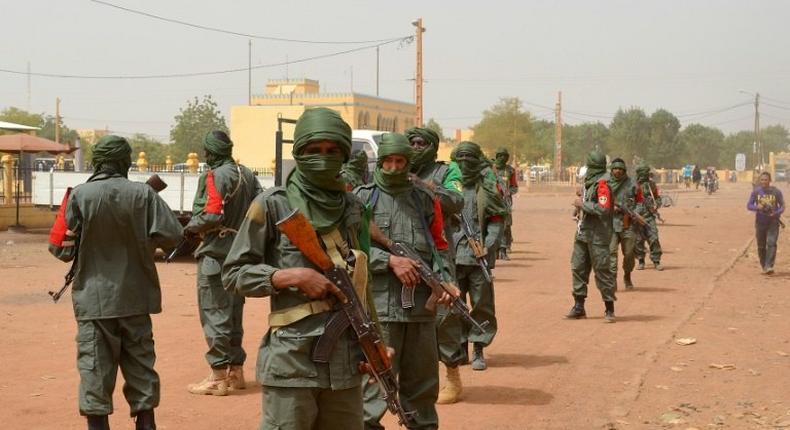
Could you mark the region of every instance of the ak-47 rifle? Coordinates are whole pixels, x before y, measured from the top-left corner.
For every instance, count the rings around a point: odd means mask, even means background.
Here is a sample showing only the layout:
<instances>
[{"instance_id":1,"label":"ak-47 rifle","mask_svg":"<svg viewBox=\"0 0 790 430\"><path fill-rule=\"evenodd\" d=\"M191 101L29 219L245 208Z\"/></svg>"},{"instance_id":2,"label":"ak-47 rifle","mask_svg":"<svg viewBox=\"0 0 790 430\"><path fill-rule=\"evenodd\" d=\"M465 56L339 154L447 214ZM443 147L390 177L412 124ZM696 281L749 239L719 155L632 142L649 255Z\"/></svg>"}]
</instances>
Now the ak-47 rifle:
<instances>
[{"instance_id":1,"label":"ak-47 rifle","mask_svg":"<svg viewBox=\"0 0 790 430\"><path fill-rule=\"evenodd\" d=\"M647 181L648 189L650 194L651 204L648 208L650 212L654 214L659 221L663 224L666 221L662 217L659 211L660 203L656 199L653 190L652 184L650 180Z\"/></svg>"},{"instance_id":2,"label":"ak-47 rifle","mask_svg":"<svg viewBox=\"0 0 790 430\"><path fill-rule=\"evenodd\" d=\"M373 322L364 309L345 268L337 267L321 245L312 225L301 212L296 210L276 223L277 227L306 258L320 269L328 279L340 289L347 299L346 303L338 303L339 310L335 312L325 327L325 333L319 338L313 351L312 360L323 364L329 361L329 354L333 345L322 341L322 339L335 339L350 326L354 332L367 362L368 371L379 384L390 412L397 416L400 424L410 428L414 426L414 417L417 412L405 410L399 400L397 379L393 371L386 346Z\"/></svg>"},{"instance_id":3,"label":"ak-47 rifle","mask_svg":"<svg viewBox=\"0 0 790 430\"><path fill-rule=\"evenodd\" d=\"M75 254L70 268L64 278L64 285L56 292L52 291L48 291L48 293L52 298L54 303L57 303L61 297L72 283L76 272L79 246L76 240L75 243ZM167 184L157 174L153 174L145 183L148 185L158 193L166 188ZM66 197L67 197L71 191L70 187L66 192ZM63 205L69 199L65 198Z\"/></svg>"},{"instance_id":4,"label":"ak-47 rifle","mask_svg":"<svg viewBox=\"0 0 790 430\"><path fill-rule=\"evenodd\" d=\"M462 211L459 217L461 222L460 222L463 234L467 239L468 245L474 254L478 264L482 270L485 278L488 282L492 282L490 270L488 262L488 255L487 251L476 234L475 235L467 217Z\"/></svg>"},{"instance_id":5,"label":"ak-47 rifle","mask_svg":"<svg viewBox=\"0 0 790 430\"><path fill-rule=\"evenodd\" d=\"M634 221L638 225L637 230L643 238L647 238L653 231L653 227L646 221L644 217L635 211L632 207L634 203L634 199L630 198L624 206L615 205L615 209L623 212L628 215L630 219Z\"/></svg>"},{"instance_id":6,"label":"ak-47 rifle","mask_svg":"<svg viewBox=\"0 0 790 430\"><path fill-rule=\"evenodd\" d=\"M512 209L512 205L513 203L510 185L500 177L498 168L494 167L495 174L498 185L502 192L503 199L509 211ZM507 169L504 170L507 171Z\"/></svg>"},{"instance_id":7,"label":"ak-47 rifle","mask_svg":"<svg viewBox=\"0 0 790 430\"><path fill-rule=\"evenodd\" d=\"M432 294L425 306L428 310L435 311L436 300L445 292L450 295L451 299L450 306L454 309L468 322L482 332L484 332L484 327L489 324L488 320L480 324L471 316L469 308L461 298L454 295L454 291L450 284L442 280L440 276L436 274L420 256L419 254L406 244L392 241L383 234L376 224L370 222L370 234L372 240L386 247L393 254L402 257L406 257L411 259L417 263L420 277L432 290ZM401 293L402 306L407 309L414 307L414 292L415 288L408 288L404 286Z\"/></svg>"}]
</instances>

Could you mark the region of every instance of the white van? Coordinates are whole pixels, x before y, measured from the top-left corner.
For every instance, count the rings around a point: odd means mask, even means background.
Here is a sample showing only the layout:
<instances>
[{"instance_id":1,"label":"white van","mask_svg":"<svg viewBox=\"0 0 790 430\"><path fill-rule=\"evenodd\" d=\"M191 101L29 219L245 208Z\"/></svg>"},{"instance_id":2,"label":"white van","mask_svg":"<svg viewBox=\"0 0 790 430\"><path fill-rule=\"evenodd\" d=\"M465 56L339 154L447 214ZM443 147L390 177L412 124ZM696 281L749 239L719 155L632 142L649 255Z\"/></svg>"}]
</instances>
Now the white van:
<instances>
[{"instance_id":1,"label":"white van","mask_svg":"<svg viewBox=\"0 0 790 430\"><path fill-rule=\"evenodd\" d=\"M368 157L368 168L371 176L376 166L378 146L382 136L387 131L369 130L352 130L352 152L355 150L364 150Z\"/></svg>"}]
</instances>

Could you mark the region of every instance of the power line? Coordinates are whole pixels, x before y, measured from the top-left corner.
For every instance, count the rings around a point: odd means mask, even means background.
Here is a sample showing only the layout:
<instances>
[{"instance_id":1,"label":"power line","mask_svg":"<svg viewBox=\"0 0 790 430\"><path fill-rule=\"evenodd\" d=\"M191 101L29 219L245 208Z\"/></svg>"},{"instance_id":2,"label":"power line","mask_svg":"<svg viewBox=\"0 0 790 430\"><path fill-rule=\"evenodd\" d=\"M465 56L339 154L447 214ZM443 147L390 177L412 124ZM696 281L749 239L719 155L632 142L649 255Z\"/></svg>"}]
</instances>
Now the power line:
<instances>
[{"instance_id":1,"label":"power line","mask_svg":"<svg viewBox=\"0 0 790 430\"><path fill-rule=\"evenodd\" d=\"M765 105L780 109L786 110L790 110L790 107L787 107L775 104L764 102L761 104Z\"/></svg>"},{"instance_id":2,"label":"power line","mask_svg":"<svg viewBox=\"0 0 790 430\"><path fill-rule=\"evenodd\" d=\"M52 78L77 79L108 80L118 80L165 79L218 75L242 72L246 72L251 68L247 67L235 68L215 71L184 73L139 75L85 75L54 73L40 73L34 72L28 73L32 76ZM394 39L384 42L327 54L320 55L289 61L252 66L251 69L260 69L300 63L342 55L383 46L396 42L400 42L406 44L413 40L413 35L398 39ZM27 71L23 71L0 68L0 72L21 75L28 75Z\"/></svg>"},{"instance_id":3,"label":"power line","mask_svg":"<svg viewBox=\"0 0 790 430\"><path fill-rule=\"evenodd\" d=\"M385 39L381 39L358 41L325 41L315 40L293 39L259 35L240 32L202 25L165 17L146 12L128 8L111 3L99 0L91 0L92 2L124 11L154 19L203 30L233 35L248 38L273 41L284 42L312 44L356 44L385 42L402 39L403 37Z\"/></svg>"}]
</instances>

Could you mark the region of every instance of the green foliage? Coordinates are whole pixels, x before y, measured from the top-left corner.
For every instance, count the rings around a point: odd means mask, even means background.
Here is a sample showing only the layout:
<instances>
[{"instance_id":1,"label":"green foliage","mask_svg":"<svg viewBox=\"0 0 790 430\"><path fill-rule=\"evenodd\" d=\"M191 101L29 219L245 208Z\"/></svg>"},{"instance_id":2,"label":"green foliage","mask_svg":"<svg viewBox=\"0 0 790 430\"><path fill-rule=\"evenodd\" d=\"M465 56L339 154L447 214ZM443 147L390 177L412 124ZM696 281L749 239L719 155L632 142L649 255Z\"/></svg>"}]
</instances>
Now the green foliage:
<instances>
[{"instance_id":1,"label":"green foliage","mask_svg":"<svg viewBox=\"0 0 790 430\"><path fill-rule=\"evenodd\" d=\"M541 160L547 156L546 150L537 145L533 135L531 113L522 110L522 101L516 97L502 98L501 100L490 109L483 112L483 119L473 128L475 141L479 144L487 154L492 155L497 148L504 147L508 149L512 160L517 162Z\"/></svg>"},{"instance_id":2,"label":"green foliage","mask_svg":"<svg viewBox=\"0 0 790 430\"><path fill-rule=\"evenodd\" d=\"M619 157L626 161L627 164L632 165L636 164L638 157L645 157L649 152L648 144L650 137L651 125L649 119L641 108L636 107L632 107L627 110L618 109L609 128L609 136L607 150L612 158Z\"/></svg>"},{"instance_id":3,"label":"green foliage","mask_svg":"<svg viewBox=\"0 0 790 430\"><path fill-rule=\"evenodd\" d=\"M181 109L179 114L175 116L173 125L170 132L171 145L171 154L175 163L185 161L188 153L195 152L202 160L203 152L202 142L207 133L214 130L228 131L226 123L216 103L209 95L205 95L201 101L197 97L188 101L186 107Z\"/></svg>"},{"instance_id":4,"label":"green foliage","mask_svg":"<svg viewBox=\"0 0 790 430\"><path fill-rule=\"evenodd\" d=\"M753 131L742 131L737 133L731 134L725 138L719 154L718 167L734 169L735 157L737 153L745 153L747 162L747 169L755 166L755 158L753 155L753 149L754 135Z\"/></svg>"},{"instance_id":5,"label":"green foliage","mask_svg":"<svg viewBox=\"0 0 790 430\"><path fill-rule=\"evenodd\" d=\"M24 125L35 127L42 127L44 123L43 114L31 113L15 107L9 107L0 112L0 121L4 121Z\"/></svg>"},{"instance_id":6,"label":"green foliage","mask_svg":"<svg viewBox=\"0 0 790 430\"><path fill-rule=\"evenodd\" d=\"M18 124L31 126L41 128L36 132L36 136L55 141L55 117L50 115L31 113L15 107L9 107L0 112L0 120ZM60 142L64 144L73 144L78 137L76 131L70 129L60 120ZM7 130L5 131L0 131L0 134L12 134L16 132Z\"/></svg>"},{"instance_id":7,"label":"green foliage","mask_svg":"<svg viewBox=\"0 0 790 430\"><path fill-rule=\"evenodd\" d=\"M679 138L680 124L679 120L671 113L663 109L659 109L652 114L649 119L649 145L646 158L650 165L655 167L664 168L680 167L684 164L681 159L685 151L683 147L682 142Z\"/></svg>"},{"instance_id":8,"label":"green foliage","mask_svg":"<svg viewBox=\"0 0 790 430\"><path fill-rule=\"evenodd\" d=\"M603 123L598 122L594 123L587 123L576 125L563 125L562 132L562 143L563 165L568 166L573 165L580 166L584 164L587 154L594 149L596 149L606 152L609 135L609 129Z\"/></svg>"},{"instance_id":9,"label":"green foliage","mask_svg":"<svg viewBox=\"0 0 790 430\"><path fill-rule=\"evenodd\" d=\"M141 133L136 133L126 139L132 148L132 161L136 161L140 152L145 152L146 154L149 165L165 165L166 156L169 155L171 145L167 145L151 137ZM173 159L174 164L182 161Z\"/></svg>"},{"instance_id":10,"label":"green foliage","mask_svg":"<svg viewBox=\"0 0 790 430\"><path fill-rule=\"evenodd\" d=\"M439 135L440 139L440 141L444 141L445 140L445 136L443 134L442 128L439 123L432 118L430 118L424 127L425 127L434 131Z\"/></svg>"},{"instance_id":11,"label":"green foliage","mask_svg":"<svg viewBox=\"0 0 790 430\"><path fill-rule=\"evenodd\" d=\"M684 130L680 132L679 139L686 151L686 163L695 164L703 168L710 165L718 165L724 167L734 163L734 155L730 164L720 164L719 161L725 138L723 133L717 129L698 124L689 124Z\"/></svg>"}]
</instances>

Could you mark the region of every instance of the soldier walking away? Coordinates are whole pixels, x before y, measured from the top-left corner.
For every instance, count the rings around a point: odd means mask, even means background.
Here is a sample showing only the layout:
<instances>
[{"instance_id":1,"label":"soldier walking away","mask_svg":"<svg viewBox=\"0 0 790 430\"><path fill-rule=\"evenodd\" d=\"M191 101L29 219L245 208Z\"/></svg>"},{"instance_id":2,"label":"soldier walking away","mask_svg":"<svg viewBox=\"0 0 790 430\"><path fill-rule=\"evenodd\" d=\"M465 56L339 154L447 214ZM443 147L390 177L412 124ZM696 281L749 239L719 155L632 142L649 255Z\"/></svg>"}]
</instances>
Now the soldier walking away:
<instances>
[{"instance_id":1,"label":"soldier walking away","mask_svg":"<svg viewBox=\"0 0 790 430\"><path fill-rule=\"evenodd\" d=\"M408 257L391 254L387 245L373 242L370 251L371 290L384 341L394 350L392 366L400 382L398 395L405 409L416 411L412 429L437 429L439 425L435 405L439 391L438 360L435 313L425 308L432 291L420 278L416 261ZM387 241L406 243L436 272L442 273L448 265L438 251L446 250L448 245L444 235L443 219L438 200L428 190L415 186L409 179L409 166L412 156L412 149L407 138L401 134L384 133L379 144L377 164L372 183L356 189L356 194L372 211L373 221ZM383 429L380 420L388 408L377 384L367 384L364 389L366 429ZM410 296L414 299L404 302Z\"/></svg>"},{"instance_id":2,"label":"soldier walking away","mask_svg":"<svg viewBox=\"0 0 790 430\"><path fill-rule=\"evenodd\" d=\"M497 188L503 199L506 205L508 212L504 222L504 230L498 253L497 258L508 261L511 258L507 255L511 250L513 239L512 235L513 213L512 205L513 201L513 197L518 191L518 184L515 169L511 166L507 164L509 160L509 153L506 148L499 148L496 152L493 168L497 178Z\"/></svg>"},{"instance_id":3,"label":"soldier walking away","mask_svg":"<svg viewBox=\"0 0 790 430\"><path fill-rule=\"evenodd\" d=\"M181 238L181 226L170 208L148 185L129 181L127 176L131 163L131 148L125 138L109 135L101 138L93 147L92 160L95 172L88 180L66 195L50 234L48 251L63 261L76 261L72 298L77 325L77 365L80 376L79 395L79 414L86 416L89 430L109 430L108 415L113 412L113 393L119 366L125 381L123 392L138 430L155 430L154 410L160 401L160 379L154 368L155 354L150 314L161 312L161 291L154 260L154 250L173 248Z\"/></svg>"},{"instance_id":4,"label":"soldier walking away","mask_svg":"<svg viewBox=\"0 0 790 430\"><path fill-rule=\"evenodd\" d=\"M635 263L634 248L637 234L635 229L640 227L636 225L636 220L632 219L627 212L635 210L636 204L636 184L627 174L627 169L624 160L616 157L610 164L610 176L608 184L611 191L614 205L613 222L613 232L609 250L611 261L610 265L614 280L616 290L618 253L618 248L622 249L623 259L623 279L626 291L634 288L630 273L634 270Z\"/></svg>"},{"instance_id":5,"label":"soldier walking away","mask_svg":"<svg viewBox=\"0 0 790 430\"><path fill-rule=\"evenodd\" d=\"M650 176L650 166L642 164L636 168L637 182L637 199L640 203L637 204L637 213L643 216L649 227L645 229L647 238L637 237L635 248L635 254L638 260L637 270L643 270L645 267L645 258L646 254L645 245L646 240L650 251L650 258L656 270L662 271L663 267L661 263L662 251L661 245L659 240L657 223L658 211L660 207L660 197L659 190L657 186Z\"/></svg>"},{"instance_id":6,"label":"soldier walking away","mask_svg":"<svg viewBox=\"0 0 790 430\"><path fill-rule=\"evenodd\" d=\"M198 235L203 239L195 254L197 261L197 295L200 320L204 335L209 348L206 354L206 359L211 369L210 373L203 381L187 386L190 393L222 396L233 390L246 388L242 369L247 355L242 346L244 297L222 288L221 268L232 243L234 235L241 224L252 200L262 190L251 170L233 161L232 154L233 143L224 131L212 131L205 136L203 144L209 170L200 176L193 207L192 218L184 230L185 236Z\"/></svg>"},{"instance_id":7,"label":"soldier walking away","mask_svg":"<svg viewBox=\"0 0 790 430\"><path fill-rule=\"evenodd\" d=\"M437 161L439 138L438 133L428 128L416 127L405 131L414 152L411 164L412 179L421 187L434 193L440 203L443 218L445 237L448 243L447 251L439 251L447 263L446 272L447 282L456 283L455 268L455 245L452 241L457 222L455 219L464 206L462 190L461 173L456 163L448 163ZM439 360L446 366L446 385L440 389L437 404L450 404L458 401L462 393L462 384L458 365L469 360L464 349L458 347L462 343L463 323L459 315L445 306L438 306L436 319Z\"/></svg>"},{"instance_id":8,"label":"soldier walking away","mask_svg":"<svg viewBox=\"0 0 790 430\"><path fill-rule=\"evenodd\" d=\"M762 172L759 177L759 185L755 187L750 196L747 206L748 210L756 212L755 221L756 238L759 258L763 274L771 276L774 272L774 266L780 225L784 226L781 220L781 216L785 209L785 205L781 191L771 185L771 176L769 172Z\"/></svg>"},{"instance_id":9,"label":"soldier walking away","mask_svg":"<svg viewBox=\"0 0 790 430\"><path fill-rule=\"evenodd\" d=\"M367 260L364 253L358 252L362 245L363 207L357 198L347 191L340 174L342 164L348 160L351 148L351 128L336 112L323 107L305 110L295 125L293 152L296 166L287 179L285 187L268 188L253 200L234 240L223 267L223 280L225 287L247 297L270 297L269 329L262 340L256 368L257 378L263 389L263 414L260 428L264 430L286 429L303 430L321 429L358 430L363 429L363 403L359 365L363 360L363 353L351 329L340 333L325 362L312 361L312 351L319 337L324 333L337 299L347 301L342 292L301 253L275 225L298 208L327 243L333 243L326 248L333 261L346 262L356 256L356 264L347 266L352 268L363 292L367 281Z\"/></svg>"},{"instance_id":10,"label":"soldier walking away","mask_svg":"<svg viewBox=\"0 0 790 430\"><path fill-rule=\"evenodd\" d=\"M615 278L611 269L610 246L613 234L612 219L612 195L607 180L605 154L594 150L587 157L582 196L576 199L573 204L579 212L577 229L571 261L571 266L573 281L573 295L575 304L565 318L572 319L586 318L585 301L587 296L590 271L594 272L596 285L599 290L605 305L604 323L615 323L614 303L615 299Z\"/></svg>"},{"instance_id":11,"label":"soldier walking away","mask_svg":"<svg viewBox=\"0 0 790 430\"><path fill-rule=\"evenodd\" d=\"M460 348L464 348L469 342L473 343L472 370L485 370L487 366L483 351L494 339L497 329L493 283L487 275L479 258L491 263L498 248L503 222L507 212L504 202L496 189L496 181L492 172L488 168L483 154L478 144L465 141L459 144L452 155L453 159L458 165L462 174L464 205L461 216L467 220L473 237L467 237L463 229L455 233L453 238L456 248L456 274L458 285L464 298L469 295L472 317L478 321L490 321L482 331L465 323ZM478 242L484 255L480 256L476 255L474 242Z\"/></svg>"}]
</instances>

